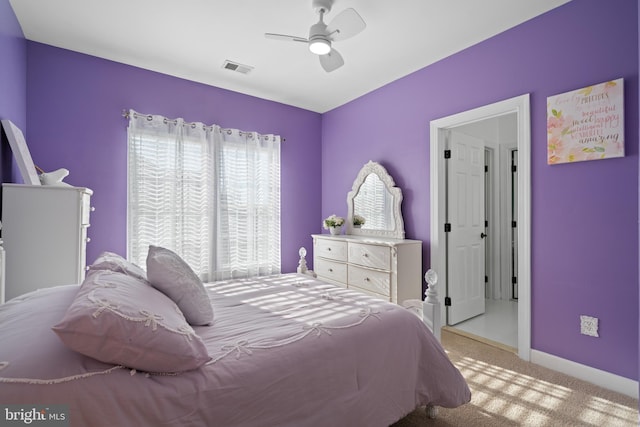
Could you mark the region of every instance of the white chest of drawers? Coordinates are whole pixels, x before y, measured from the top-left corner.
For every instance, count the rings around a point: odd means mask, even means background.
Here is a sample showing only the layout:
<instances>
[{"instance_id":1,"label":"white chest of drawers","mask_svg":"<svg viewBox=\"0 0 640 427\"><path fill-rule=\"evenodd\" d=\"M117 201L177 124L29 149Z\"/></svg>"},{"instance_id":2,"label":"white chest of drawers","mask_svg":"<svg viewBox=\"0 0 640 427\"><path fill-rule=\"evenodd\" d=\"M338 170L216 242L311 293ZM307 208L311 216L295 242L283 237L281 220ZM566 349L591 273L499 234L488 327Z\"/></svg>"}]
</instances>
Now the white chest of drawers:
<instances>
[{"instance_id":1,"label":"white chest of drawers","mask_svg":"<svg viewBox=\"0 0 640 427\"><path fill-rule=\"evenodd\" d=\"M87 230L90 224L90 198L93 191L87 188L64 186L36 186L4 183L2 187L2 237L6 258L5 296L6 300L40 288L60 285L81 283L85 275Z\"/></svg>"},{"instance_id":2,"label":"white chest of drawers","mask_svg":"<svg viewBox=\"0 0 640 427\"><path fill-rule=\"evenodd\" d=\"M408 299L422 299L422 242L418 240L371 237L348 235L335 236L323 234L312 235L314 244L313 269L320 279L349 288L355 289L398 304Z\"/></svg>"}]
</instances>

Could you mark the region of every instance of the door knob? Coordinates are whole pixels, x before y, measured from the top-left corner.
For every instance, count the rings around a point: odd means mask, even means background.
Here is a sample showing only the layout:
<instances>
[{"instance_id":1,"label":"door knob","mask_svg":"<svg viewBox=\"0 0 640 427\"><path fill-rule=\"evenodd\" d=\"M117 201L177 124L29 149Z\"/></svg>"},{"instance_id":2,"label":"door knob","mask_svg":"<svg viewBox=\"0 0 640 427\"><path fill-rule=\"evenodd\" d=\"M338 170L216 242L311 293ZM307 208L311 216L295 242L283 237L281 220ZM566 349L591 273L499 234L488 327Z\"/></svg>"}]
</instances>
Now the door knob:
<instances>
[{"instance_id":1,"label":"door knob","mask_svg":"<svg viewBox=\"0 0 640 427\"><path fill-rule=\"evenodd\" d=\"M483 231L480 235L481 238L485 238L487 235L487 233L486 235Z\"/></svg>"}]
</instances>

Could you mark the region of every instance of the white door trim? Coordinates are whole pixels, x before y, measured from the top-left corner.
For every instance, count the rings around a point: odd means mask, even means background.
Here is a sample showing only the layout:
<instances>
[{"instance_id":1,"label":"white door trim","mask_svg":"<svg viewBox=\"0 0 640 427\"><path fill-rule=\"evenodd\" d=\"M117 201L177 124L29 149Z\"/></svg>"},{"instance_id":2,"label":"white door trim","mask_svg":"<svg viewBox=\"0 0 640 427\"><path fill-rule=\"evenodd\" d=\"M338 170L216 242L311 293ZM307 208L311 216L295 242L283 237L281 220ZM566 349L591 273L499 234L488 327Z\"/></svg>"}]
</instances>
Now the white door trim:
<instances>
[{"instance_id":1,"label":"white door trim","mask_svg":"<svg viewBox=\"0 0 640 427\"><path fill-rule=\"evenodd\" d=\"M531 177L530 94L516 97L432 121L430 125L430 194L431 240L430 244L431 266L439 275L442 283L446 283L446 254L444 225L445 211L445 202L444 155L446 129L515 112L517 116L518 182L518 307L518 354L521 359L529 361L531 350L531 250L530 246L531 240ZM444 315L447 310L442 310L444 324Z\"/></svg>"}]
</instances>

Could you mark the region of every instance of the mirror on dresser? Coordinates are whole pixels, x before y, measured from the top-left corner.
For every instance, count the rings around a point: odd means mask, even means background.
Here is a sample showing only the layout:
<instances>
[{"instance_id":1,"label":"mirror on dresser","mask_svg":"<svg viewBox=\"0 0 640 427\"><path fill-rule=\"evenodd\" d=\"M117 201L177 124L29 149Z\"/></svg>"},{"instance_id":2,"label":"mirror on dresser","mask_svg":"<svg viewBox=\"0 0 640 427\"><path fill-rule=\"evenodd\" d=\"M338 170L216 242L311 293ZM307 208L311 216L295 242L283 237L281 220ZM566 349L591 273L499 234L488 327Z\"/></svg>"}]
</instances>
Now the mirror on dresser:
<instances>
[{"instance_id":1,"label":"mirror on dresser","mask_svg":"<svg viewBox=\"0 0 640 427\"><path fill-rule=\"evenodd\" d=\"M348 214L346 224L346 234L354 235L388 237L401 239L405 236L401 207L403 196L400 188L396 187L393 179L382 165L376 162L368 161L359 172L347 197ZM364 224L358 225L354 224L354 219L364 219Z\"/></svg>"},{"instance_id":2,"label":"mirror on dresser","mask_svg":"<svg viewBox=\"0 0 640 427\"><path fill-rule=\"evenodd\" d=\"M400 304L407 300L422 299L422 242L418 240L405 239L404 224L401 211L402 193L384 167L378 163L369 161L359 172L347 197L348 208L347 227L347 235L312 234L314 251L313 268L319 279L347 288L355 290L392 302ZM363 217L365 221L361 227L355 227L353 221L356 215Z\"/></svg>"}]
</instances>

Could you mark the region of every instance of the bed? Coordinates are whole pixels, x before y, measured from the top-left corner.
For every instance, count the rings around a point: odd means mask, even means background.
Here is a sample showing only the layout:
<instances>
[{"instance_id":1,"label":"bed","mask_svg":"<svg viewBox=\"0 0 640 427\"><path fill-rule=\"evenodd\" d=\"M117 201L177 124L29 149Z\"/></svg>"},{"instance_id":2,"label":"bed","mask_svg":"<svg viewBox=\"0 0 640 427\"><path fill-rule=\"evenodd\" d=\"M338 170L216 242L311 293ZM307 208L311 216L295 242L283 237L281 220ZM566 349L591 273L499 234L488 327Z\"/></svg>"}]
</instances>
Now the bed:
<instances>
[{"instance_id":1,"label":"bed","mask_svg":"<svg viewBox=\"0 0 640 427\"><path fill-rule=\"evenodd\" d=\"M470 401L470 392L466 382L422 320L403 307L320 281L305 272L202 284L210 305L195 306L153 286L149 269L149 277L113 254L105 255L92 265L83 284L46 288L20 296L0 306L0 405L63 405L72 426L388 426L420 406L432 407L456 407ZM185 272L171 276L177 266L160 259L161 277L184 286ZM197 298L200 288L187 292ZM210 309L213 319L206 320ZM196 319L205 312L205 319Z\"/></svg>"}]
</instances>

